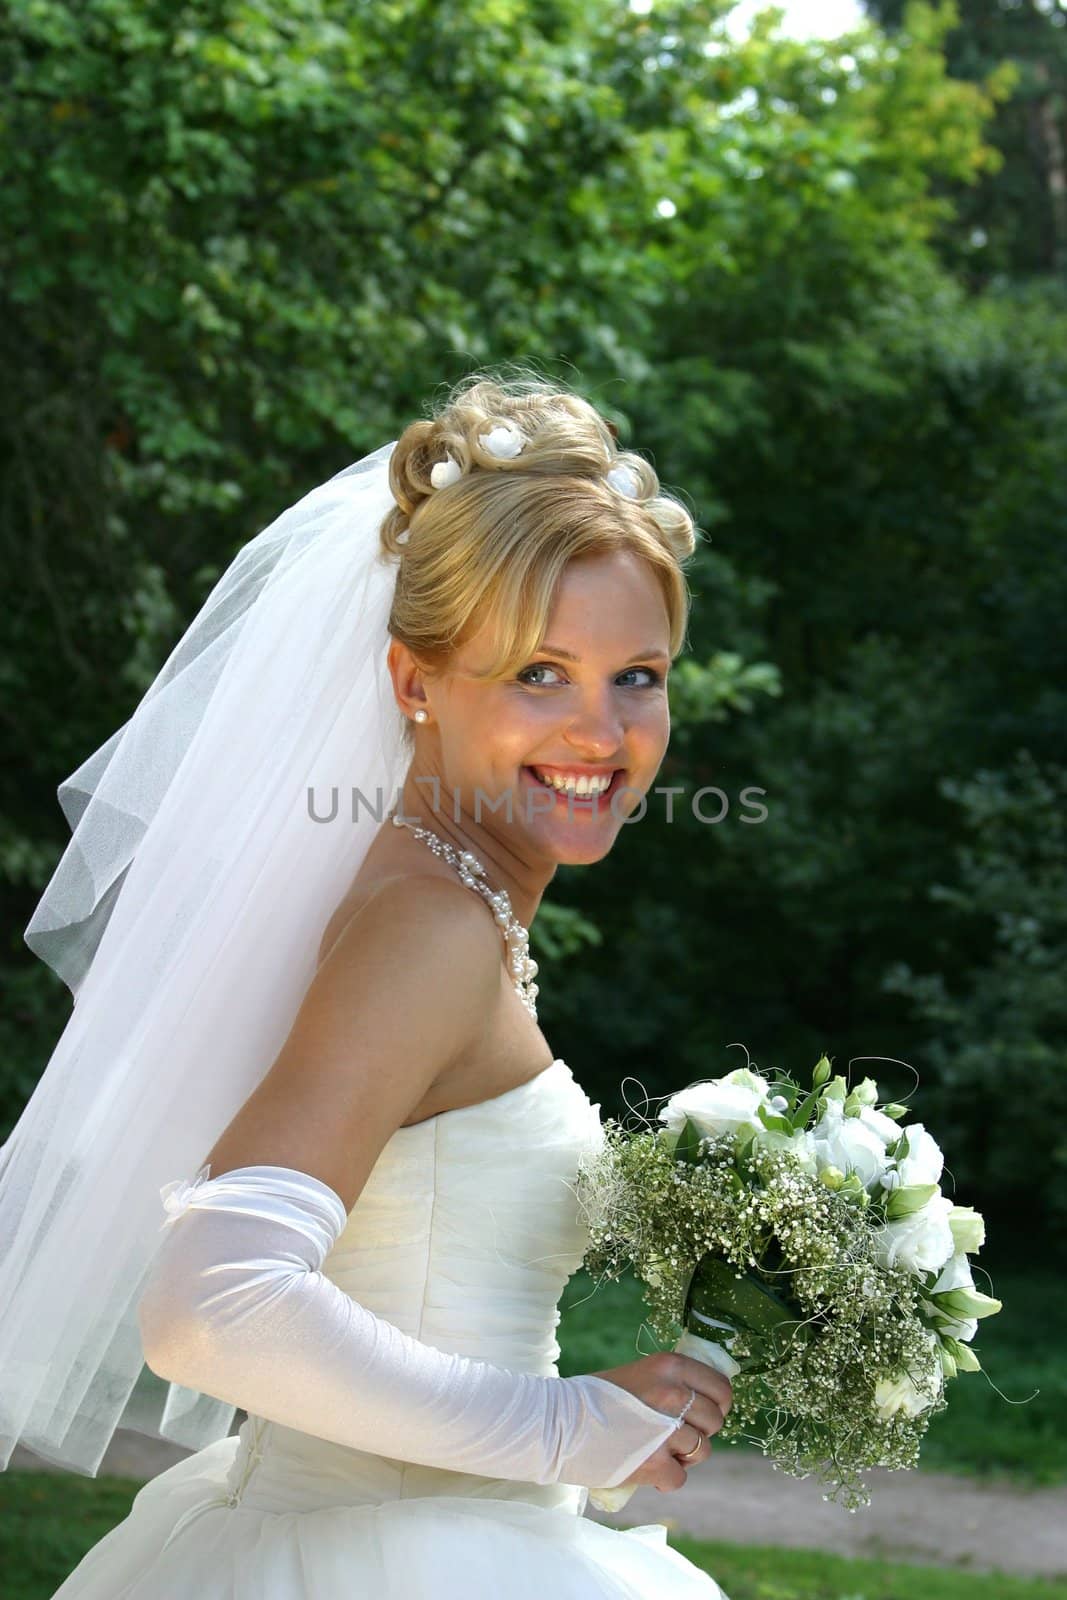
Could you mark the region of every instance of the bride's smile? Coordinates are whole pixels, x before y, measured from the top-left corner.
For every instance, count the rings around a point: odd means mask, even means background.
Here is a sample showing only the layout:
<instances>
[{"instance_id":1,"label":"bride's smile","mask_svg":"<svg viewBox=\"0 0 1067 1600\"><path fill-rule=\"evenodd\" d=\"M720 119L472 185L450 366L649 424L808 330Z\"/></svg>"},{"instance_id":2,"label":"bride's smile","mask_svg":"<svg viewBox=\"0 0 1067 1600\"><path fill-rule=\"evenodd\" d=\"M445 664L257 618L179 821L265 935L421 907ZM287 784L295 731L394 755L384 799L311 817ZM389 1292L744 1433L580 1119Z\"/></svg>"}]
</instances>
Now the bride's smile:
<instances>
[{"instance_id":1,"label":"bride's smile","mask_svg":"<svg viewBox=\"0 0 1067 1600\"><path fill-rule=\"evenodd\" d=\"M632 551L619 549L570 561L561 574L541 645L519 669L500 681L485 677L499 643L492 617L454 655L449 669L437 677L422 677L412 652L395 639L389 655L399 701L429 714L415 729L415 752L401 802L404 813L482 859L494 883L507 889L518 916L527 926L558 864L587 864L603 859L655 780L671 736L667 681L670 662L670 622L662 590L651 567Z\"/></svg>"}]
</instances>

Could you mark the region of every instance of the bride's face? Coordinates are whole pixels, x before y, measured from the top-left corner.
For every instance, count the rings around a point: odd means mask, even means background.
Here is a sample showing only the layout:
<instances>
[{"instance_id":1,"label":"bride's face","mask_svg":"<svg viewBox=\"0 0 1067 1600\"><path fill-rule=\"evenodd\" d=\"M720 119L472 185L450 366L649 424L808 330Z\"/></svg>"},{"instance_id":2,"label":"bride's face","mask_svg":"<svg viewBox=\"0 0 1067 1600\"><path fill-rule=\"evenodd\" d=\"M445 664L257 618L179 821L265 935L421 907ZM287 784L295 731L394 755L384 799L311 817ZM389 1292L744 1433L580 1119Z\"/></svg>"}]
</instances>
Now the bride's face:
<instances>
[{"instance_id":1,"label":"bride's face","mask_svg":"<svg viewBox=\"0 0 1067 1600\"><path fill-rule=\"evenodd\" d=\"M670 730L667 677L670 666L668 615L663 595L650 567L629 551L572 560L563 572L541 649L503 682L480 682L471 671L492 661L493 638L488 624L454 656L448 674L424 684L431 720L417 735L415 771L423 751L442 779L442 807L451 807L453 790L476 828L519 830L509 843L560 864L599 860L610 849L625 820L652 785L668 745ZM585 775L612 780L603 794L559 792L541 780ZM510 815L505 803L492 812L482 800L480 817L475 801L478 793L496 799L511 793ZM433 790L423 784L421 793L429 800Z\"/></svg>"}]
</instances>

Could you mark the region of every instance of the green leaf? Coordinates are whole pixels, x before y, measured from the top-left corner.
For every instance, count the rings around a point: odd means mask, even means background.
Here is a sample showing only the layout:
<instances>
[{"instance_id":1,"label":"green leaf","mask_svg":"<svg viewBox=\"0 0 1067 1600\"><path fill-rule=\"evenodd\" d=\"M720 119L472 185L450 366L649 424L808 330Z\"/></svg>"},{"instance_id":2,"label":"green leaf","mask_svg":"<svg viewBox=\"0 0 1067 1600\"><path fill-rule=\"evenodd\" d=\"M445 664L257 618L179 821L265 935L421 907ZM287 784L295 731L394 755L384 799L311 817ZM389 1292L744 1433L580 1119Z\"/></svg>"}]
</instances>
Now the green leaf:
<instances>
[{"instance_id":1,"label":"green leaf","mask_svg":"<svg viewBox=\"0 0 1067 1600\"><path fill-rule=\"evenodd\" d=\"M820 1098L820 1093L818 1088L811 1091L804 1099L797 1110L791 1116L791 1127L793 1131L801 1131L807 1127L811 1118L811 1114Z\"/></svg>"},{"instance_id":2,"label":"green leaf","mask_svg":"<svg viewBox=\"0 0 1067 1600\"><path fill-rule=\"evenodd\" d=\"M687 1117L676 1144L674 1154L676 1160L682 1160L693 1164L697 1163L699 1156L699 1146L702 1135L698 1126L691 1118Z\"/></svg>"},{"instance_id":3,"label":"green leaf","mask_svg":"<svg viewBox=\"0 0 1067 1600\"><path fill-rule=\"evenodd\" d=\"M772 1333L798 1321L795 1311L761 1279L750 1271L738 1277L733 1266L721 1258L708 1255L698 1263L690 1283L686 1304L686 1314L690 1309L761 1334ZM684 1324L697 1334L703 1330L696 1320Z\"/></svg>"},{"instance_id":4,"label":"green leaf","mask_svg":"<svg viewBox=\"0 0 1067 1600\"><path fill-rule=\"evenodd\" d=\"M769 1111L765 1102L760 1101L757 1106L757 1114L764 1127L769 1130L782 1132L790 1135L794 1129L790 1118Z\"/></svg>"},{"instance_id":5,"label":"green leaf","mask_svg":"<svg viewBox=\"0 0 1067 1600\"><path fill-rule=\"evenodd\" d=\"M734 1148L736 1157L740 1159L749 1149L757 1137L757 1130L750 1124L744 1124L736 1131Z\"/></svg>"}]
</instances>

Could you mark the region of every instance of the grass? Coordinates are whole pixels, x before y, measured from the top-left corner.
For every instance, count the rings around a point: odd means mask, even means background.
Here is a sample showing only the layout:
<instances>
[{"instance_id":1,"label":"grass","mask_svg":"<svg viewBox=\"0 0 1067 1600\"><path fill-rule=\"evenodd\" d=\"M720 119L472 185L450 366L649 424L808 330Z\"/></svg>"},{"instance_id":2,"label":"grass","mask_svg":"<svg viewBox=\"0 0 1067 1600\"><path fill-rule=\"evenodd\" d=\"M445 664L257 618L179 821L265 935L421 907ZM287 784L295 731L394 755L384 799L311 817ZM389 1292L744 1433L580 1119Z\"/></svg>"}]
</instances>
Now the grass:
<instances>
[{"instance_id":1,"label":"grass","mask_svg":"<svg viewBox=\"0 0 1067 1600\"><path fill-rule=\"evenodd\" d=\"M1067 1582L901 1562L837 1556L818 1551L728 1544L671 1535L669 1542L686 1557L714 1577L729 1600L1067 1600Z\"/></svg>"},{"instance_id":2,"label":"grass","mask_svg":"<svg viewBox=\"0 0 1067 1600\"><path fill-rule=\"evenodd\" d=\"M1067 1582L906 1563L835 1556L819 1552L698 1540L670 1533L669 1543L717 1580L729 1600L1067 1600ZM4 1600L48 1600L93 1545L127 1515L139 1484L115 1477L93 1479L55 1473L11 1471L0 1475L0 1560Z\"/></svg>"},{"instance_id":3,"label":"grass","mask_svg":"<svg viewBox=\"0 0 1067 1600\"><path fill-rule=\"evenodd\" d=\"M125 1518L141 1485L133 1480L103 1476L93 1479L77 1474L9 1470L0 1474L0 1567L2 1600L50 1600L56 1589L93 1545Z\"/></svg>"},{"instance_id":4,"label":"grass","mask_svg":"<svg viewBox=\"0 0 1067 1600\"><path fill-rule=\"evenodd\" d=\"M1061 1357L1061 1330L1067 1323L1067 1275L989 1267L993 1287L976 1271L976 1284L1003 1301L1002 1311L980 1323L974 1345L986 1371L963 1374L948 1385L948 1408L933 1418L922 1446L921 1469L1006 1481L1025 1486L1048 1486L1067 1481L1067 1371ZM631 1277L596 1288L589 1275L582 1271L570 1280L561 1307L559 1371L564 1376L622 1365L658 1348L647 1323L641 1284ZM720 1449L756 1449L737 1442L721 1444Z\"/></svg>"}]
</instances>

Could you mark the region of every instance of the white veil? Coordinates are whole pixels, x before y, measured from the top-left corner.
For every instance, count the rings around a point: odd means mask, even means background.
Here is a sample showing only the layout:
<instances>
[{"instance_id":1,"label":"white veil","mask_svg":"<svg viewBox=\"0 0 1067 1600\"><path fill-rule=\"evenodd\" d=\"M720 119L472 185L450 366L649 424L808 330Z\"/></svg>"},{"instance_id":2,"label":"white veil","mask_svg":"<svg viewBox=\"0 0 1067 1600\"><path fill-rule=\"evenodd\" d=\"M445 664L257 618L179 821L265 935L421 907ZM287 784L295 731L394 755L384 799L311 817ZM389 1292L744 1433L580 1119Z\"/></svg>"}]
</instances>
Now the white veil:
<instances>
[{"instance_id":1,"label":"white veil","mask_svg":"<svg viewBox=\"0 0 1067 1600\"><path fill-rule=\"evenodd\" d=\"M392 505L389 443L313 490L242 547L131 717L57 791L73 835L24 935L28 944L71 987L75 1007L33 1095L0 1154L0 1470L20 1440L41 1457L94 1477L118 1423L197 1449L229 1433L235 1406L157 1378L144 1368L136 1307L162 1234L161 1186L192 1174L279 1052L312 976L322 933L404 783L411 757L385 660L397 560L380 554L379 526Z\"/></svg>"}]
</instances>

